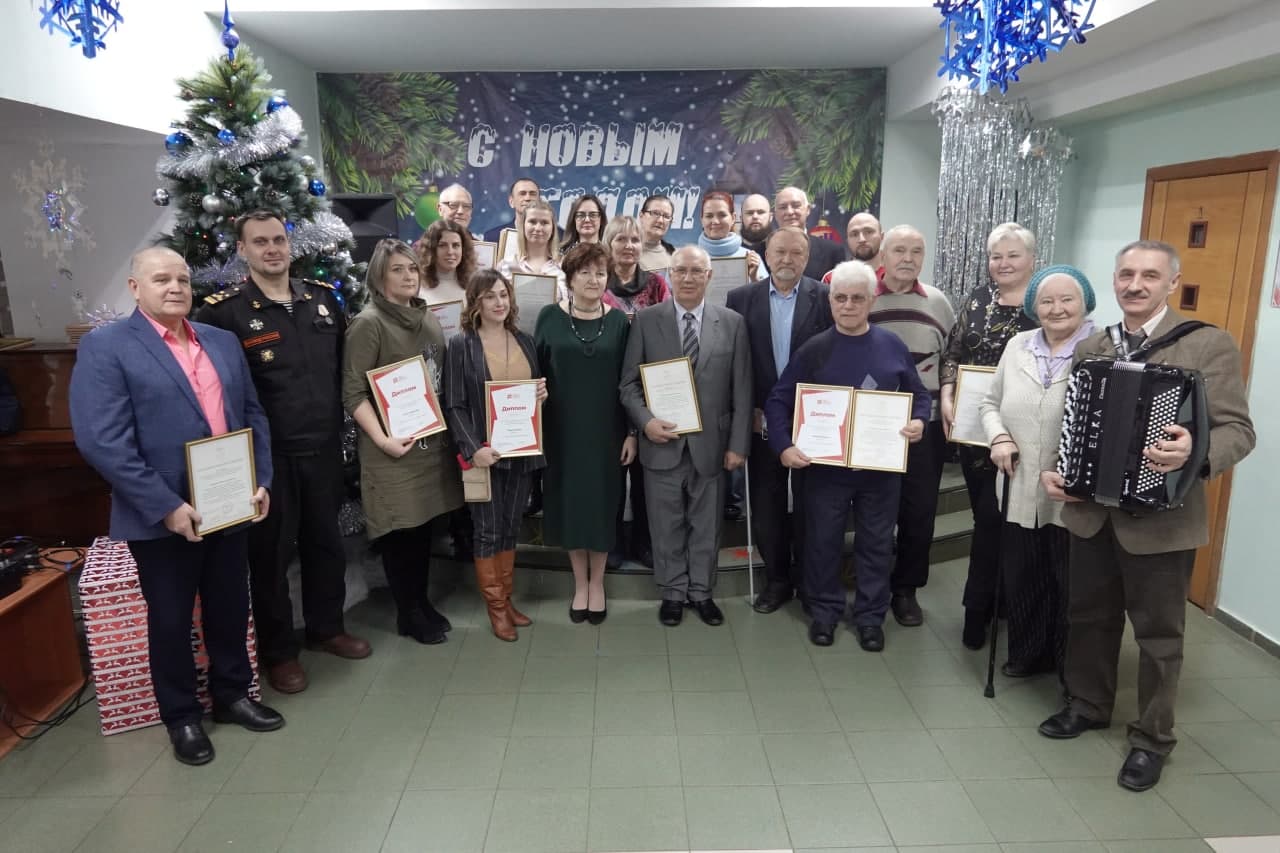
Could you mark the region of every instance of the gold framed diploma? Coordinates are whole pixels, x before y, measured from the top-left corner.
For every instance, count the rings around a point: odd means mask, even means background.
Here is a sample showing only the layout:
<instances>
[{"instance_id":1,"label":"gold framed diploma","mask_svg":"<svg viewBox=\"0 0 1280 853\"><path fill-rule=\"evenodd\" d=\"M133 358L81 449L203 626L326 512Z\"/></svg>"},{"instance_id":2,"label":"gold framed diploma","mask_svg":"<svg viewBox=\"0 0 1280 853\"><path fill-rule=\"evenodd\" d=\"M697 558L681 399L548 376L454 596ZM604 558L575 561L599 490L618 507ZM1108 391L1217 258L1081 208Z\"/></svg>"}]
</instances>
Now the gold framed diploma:
<instances>
[{"instance_id":1,"label":"gold framed diploma","mask_svg":"<svg viewBox=\"0 0 1280 853\"><path fill-rule=\"evenodd\" d=\"M812 463L846 468L850 450L850 426L853 407L854 389L849 387L804 383L797 383L793 416L792 443L810 459Z\"/></svg>"},{"instance_id":2,"label":"gold framed diploma","mask_svg":"<svg viewBox=\"0 0 1280 853\"><path fill-rule=\"evenodd\" d=\"M959 365L954 394L954 419L948 440L954 443L985 447L989 446L981 420L980 406L992 386L996 367L969 365Z\"/></svg>"},{"instance_id":3,"label":"gold framed diploma","mask_svg":"<svg viewBox=\"0 0 1280 853\"><path fill-rule=\"evenodd\" d=\"M709 282L706 297L707 302L721 306L726 306L727 296L730 291L749 282L747 257L727 258L711 258L712 275Z\"/></svg>"},{"instance_id":4,"label":"gold framed diploma","mask_svg":"<svg viewBox=\"0 0 1280 853\"><path fill-rule=\"evenodd\" d=\"M680 434L696 433L703 430L691 363L688 357L682 357L677 359L641 364L639 370L643 388L646 406L656 418L676 424L673 433Z\"/></svg>"},{"instance_id":5,"label":"gold framed diploma","mask_svg":"<svg viewBox=\"0 0 1280 853\"><path fill-rule=\"evenodd\" d=\"M374 407L388 436L403 439L422 438L444 431L447 427L423 357L419 355L365 372L371 386Z\"/></svg>"},{"instance_id":6,"label":"gold framed diploma","mask_svg":"<svg viewBox=\"0 0 1280 853\"><path fill-rule=\"evenodd\" d=\"M900 433L911 419L913 397L912 393L876 391L856 389L853 394L850 433L850 447L848 468L905 473L907 469L908 439Z\"/></svg>"},{"instance_id":7,"label":"gold framed diploma","mask_svg":"<svg viewBox=\"0 0 1280 853\"><path fill-rule=\"evenodd\" d=\"M462 300L453 301L430 305L429 308L440 324L446 340L450 339L461 331L461 321L463 309L463 304Z\"/></svg>"},{"instance_id":8,"label":"gold framed diploma","mask_svg":"<svg viewBox=\"0 0 1280 853\"><path fill-rule=\"evenodd\" d=\"M497 243L484 241L474 241L473 246L474 256L476 263L476 269L491 269L496 268L500 257Z\"/></svg>"},{"instance_id":9,"label":"gold framed diploma","mask_svg":"<svg viewBox=\"0 0 1280 853\"><path fill-rule=\"evenodd\" d=\"M538 455L542 453L542 410L537 398L538 380L518 381L489 381L485 383L486 393L486 432L488 444L504 458Z\"/></svg>"},{"instance_id":10,"label":"gold framed diploma","mask_svg":"<svg viewBox=\"0 0 1280 853\"><path fill-rule=\"evenodd\" d=\"M185 443L190 503L202 518L194 531L201 536L251 521L258 515L253 499L257 486L253 447L253 432L251 427L213 437Z\"/></svg>"},{"instance_id":11,"label":"gold framed diploma","mask_svg":"<svg viewBox=\"0 0 1280 853\"><path fill-rule=\"evenodd\" d=\"M518 248L517 233L514 228L506 228L501 231L497 246L495 265L496 267L496 262L504 260L515 260Z\"/></svg>"},{"instance_id":12,"label":"gold framed diploma","mask_svg":"<svg viewBox=\"0 0 1280 853\"><path fill-rule=\"evenodd\" d=\"M512 283L515 295L515 303L519 311L517 325L523 331L532 336L535 330L537 318L543 307L559 302L558 277L538 274L512 273Z\"/></svg>"}]
</instances>

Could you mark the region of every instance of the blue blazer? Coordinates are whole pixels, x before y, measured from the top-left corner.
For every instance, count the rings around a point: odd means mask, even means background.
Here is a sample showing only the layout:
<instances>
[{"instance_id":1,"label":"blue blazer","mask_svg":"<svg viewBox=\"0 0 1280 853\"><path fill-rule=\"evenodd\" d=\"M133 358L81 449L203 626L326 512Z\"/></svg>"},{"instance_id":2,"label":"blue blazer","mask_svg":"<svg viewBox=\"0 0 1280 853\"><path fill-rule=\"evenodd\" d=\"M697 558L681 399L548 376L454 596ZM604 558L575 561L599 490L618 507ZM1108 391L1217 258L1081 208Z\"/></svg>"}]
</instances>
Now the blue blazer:
<instances>
[{"instance_id":1,"label":"blue blazer","mask_svg":"<svg viewBox=\"0 0 1280 853\"><path fill-rule=\"evenodd\" d=\"M137 308L129 318L94 330L81 339L70 385L70 412L75 441L81 453L112 487L110 535L115 540L158 539L172 534L163 524L164 517L189 499L185 442L211 436L211 428L181 367L146 317ZM211 359L221 381L227 427L232 431L251 426L254 432L254 453L258 485L270 489L272 473L268 422L259 402L238 338L230 332L201 323L192 323L202 347Z\"/></svg>"}]
</instances>

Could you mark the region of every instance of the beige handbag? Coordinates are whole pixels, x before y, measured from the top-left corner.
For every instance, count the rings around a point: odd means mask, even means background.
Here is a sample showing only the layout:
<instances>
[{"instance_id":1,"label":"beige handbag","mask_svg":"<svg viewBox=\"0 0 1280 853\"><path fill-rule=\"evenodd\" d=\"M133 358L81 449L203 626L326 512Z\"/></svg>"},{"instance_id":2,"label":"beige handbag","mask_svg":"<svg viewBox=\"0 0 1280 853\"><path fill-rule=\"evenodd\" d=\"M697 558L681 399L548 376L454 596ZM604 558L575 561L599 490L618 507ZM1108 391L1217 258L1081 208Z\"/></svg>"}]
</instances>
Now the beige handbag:
<instances>
[{"instance_id":1,"label":"beige handbag","mask_svg":"<svg viewBox=\"0 0 1280 853\"><path fill-rule=\"evenodd\" d=\"M482 503L491 501L491 488L490 473L488 468L473 467L461 471L464 494L464 501L470 503Z\"/></svg>"}]
</instances>

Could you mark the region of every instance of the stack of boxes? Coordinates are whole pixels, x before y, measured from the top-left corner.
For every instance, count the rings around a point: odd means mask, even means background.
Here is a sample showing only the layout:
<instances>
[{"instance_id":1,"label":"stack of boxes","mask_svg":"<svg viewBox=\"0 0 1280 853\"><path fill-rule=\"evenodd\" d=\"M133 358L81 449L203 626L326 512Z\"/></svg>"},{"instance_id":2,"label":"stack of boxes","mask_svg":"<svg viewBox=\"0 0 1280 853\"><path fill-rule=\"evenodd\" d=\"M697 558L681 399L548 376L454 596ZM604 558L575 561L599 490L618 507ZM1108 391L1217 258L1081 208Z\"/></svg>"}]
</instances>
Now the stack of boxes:
<instances>
[{"instance_id":1,"label":"stack of boxes","mask_svg":"<svg viewBox=\"0 0 1280 853\"><path fill-rule=\"evenodd\" d=\"M147 625L147 608L139 585L136 566L126 543L99 537L89 549L79 581L79 589L98 703L102 734L108 735L159 724L160 718L150 679ZM208 657L205 649L199 600L197 596L193 618L191 642L197 668L198 697L207 710L212 706L208 691ZM246 644L254 675L249 695L256 700L260 698L254 624L250 613Z\"/></svg>"}]
</instances>

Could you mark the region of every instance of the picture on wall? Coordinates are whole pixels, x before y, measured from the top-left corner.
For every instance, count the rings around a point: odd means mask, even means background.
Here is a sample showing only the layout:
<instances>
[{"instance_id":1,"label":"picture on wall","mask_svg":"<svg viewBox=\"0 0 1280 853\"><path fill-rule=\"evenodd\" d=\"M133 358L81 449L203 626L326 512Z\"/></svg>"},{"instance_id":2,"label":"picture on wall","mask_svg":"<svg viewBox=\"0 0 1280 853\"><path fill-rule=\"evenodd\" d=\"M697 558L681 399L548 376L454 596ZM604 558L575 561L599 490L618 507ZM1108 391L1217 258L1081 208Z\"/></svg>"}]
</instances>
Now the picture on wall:
<instances>
[{"instance_id":1,"label":"picture on wall","mask_svg":"<svg viewBox=\"0 0 1280 853\"><path fill-rule=\"evenodd\" d=\"M636 215L646 195L666 194L676 211L667 240L692 243L699 231L698 212L701 195L710 188L728 191L739 199L755 191L770 196L791 183L805 189L814 205L810 231L842 242L845 222L855 211L878 208L884 127L885 69L815 70L613 72L609 71L321 74L318 78L325 169L333 191L344 193L394 193L402 238L414 240L435 217L438 192L456 181L470 190L475 205L470 230L479 234L512 221L507 195L516 178L531 177L558 213L561 226L575 198L592 192L604 202L607 216Z\"/></svg>"}]
</instances>

